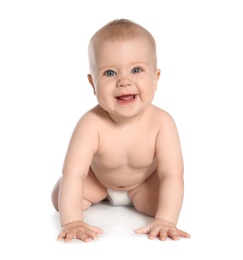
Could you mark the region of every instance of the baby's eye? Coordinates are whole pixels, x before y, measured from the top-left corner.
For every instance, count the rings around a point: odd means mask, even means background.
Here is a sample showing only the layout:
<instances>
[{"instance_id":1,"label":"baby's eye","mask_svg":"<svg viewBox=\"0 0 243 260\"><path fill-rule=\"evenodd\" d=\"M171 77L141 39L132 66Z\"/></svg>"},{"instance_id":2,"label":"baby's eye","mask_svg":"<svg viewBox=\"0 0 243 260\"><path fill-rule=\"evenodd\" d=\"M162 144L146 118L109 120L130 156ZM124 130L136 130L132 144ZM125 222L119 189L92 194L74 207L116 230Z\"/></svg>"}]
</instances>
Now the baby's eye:
<instances>
[{"instance_id":1,"label":"baby's eye","mask_svg":"<svg viewBox=\"0 0 243 260\"><path fill-rule=\"evenodd\" d=\"M105 72L105 75L109 77L111 77L115 76L116 73L114 71L110 70L109 70Z\"/></svg>"},{"instance_id":2,"label":"baby's eye","mask_svg":"<svg viewBox=\"0 0 243 260\"><path fill-rule=\"evenodd\" d=\"M136 68L133 68L132 72L133 74L138 73L139 73L143 70L142 69L138 67L134 67Z\"/></svg>"}]
</instances>

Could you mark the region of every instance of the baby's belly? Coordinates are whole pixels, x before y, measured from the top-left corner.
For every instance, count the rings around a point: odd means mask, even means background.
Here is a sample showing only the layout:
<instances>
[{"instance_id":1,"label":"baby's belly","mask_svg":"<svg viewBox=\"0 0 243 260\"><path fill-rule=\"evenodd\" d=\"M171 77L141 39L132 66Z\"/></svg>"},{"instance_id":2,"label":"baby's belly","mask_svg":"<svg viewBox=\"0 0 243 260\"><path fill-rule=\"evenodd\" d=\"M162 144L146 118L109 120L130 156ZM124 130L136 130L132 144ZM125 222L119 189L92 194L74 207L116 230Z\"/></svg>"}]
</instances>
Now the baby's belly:
<instances>
[{"instance_id":1,"label":"baby's belly","mask_svg":"<svg viewBox=\"0 0 243 260\"><path fill-rule=\"evenodd\" d=\"M142 168L134 168L127 166L111 169L104 168L94 163L90 166L97 178L101 183L103 185L107 188L109 188L115 190L128 190L126 191L132 190L139 186L155 172L157 165L155 161L150 165L150 166Z\"/></svg>"}]
</instances>

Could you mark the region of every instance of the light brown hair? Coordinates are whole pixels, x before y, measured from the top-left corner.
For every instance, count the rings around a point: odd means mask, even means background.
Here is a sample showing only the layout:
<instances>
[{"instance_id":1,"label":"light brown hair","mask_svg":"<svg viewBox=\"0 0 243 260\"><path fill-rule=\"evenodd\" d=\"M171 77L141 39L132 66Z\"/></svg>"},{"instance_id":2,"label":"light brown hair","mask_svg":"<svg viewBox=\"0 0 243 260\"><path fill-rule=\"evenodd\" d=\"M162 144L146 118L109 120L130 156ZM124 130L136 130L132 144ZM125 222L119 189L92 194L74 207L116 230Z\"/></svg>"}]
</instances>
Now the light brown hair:
<instances>
[{"instance_id":1,"label":"light brown hair","mask_svg":"<svg viewBox=\"0 0 243 260\"><path fill-rule=\"evenodd\" d=\"M149 31L140 25L130 20L126 19L116 19L112 21L111 21L101 28L95 33L91 39L91 43L95 39L100 39L98 40L103 41L110 40L108 41L116 40L120 40L127 39L144 36L145 37L149 39L153 45L155 45L155 41L153 37Z\"/></svg>"},{"instance_id":2,"label":"light brown hair","mask_svg":"<svg viewBox=\"0 0 243 260\"><path fill-rule=\"evenodd\" d=\"M152 35L149 31L140 25L128 19L116 19L108 23L99 29L92 37L89 44L89 59L92 55L91 54L101 42L108 41L114 41L127 40L137 38L143 38L147 39L150 45L152 50L151 54L153 54L155 59L155 63L157 63L156 47L156 43L153 36Z\"/></svg>"}]
</instances>

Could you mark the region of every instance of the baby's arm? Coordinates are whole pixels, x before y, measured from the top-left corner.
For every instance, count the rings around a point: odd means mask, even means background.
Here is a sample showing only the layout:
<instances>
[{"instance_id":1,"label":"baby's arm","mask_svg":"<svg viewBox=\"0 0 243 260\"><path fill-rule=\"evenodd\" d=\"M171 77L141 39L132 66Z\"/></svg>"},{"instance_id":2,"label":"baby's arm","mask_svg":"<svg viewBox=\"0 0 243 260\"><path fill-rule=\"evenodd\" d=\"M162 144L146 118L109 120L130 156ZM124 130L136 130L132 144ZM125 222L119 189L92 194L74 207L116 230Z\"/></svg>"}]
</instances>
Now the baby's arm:
<instances>
[{"instance_id":1,"label":"baby's arm","mask_svg":"<svg viewBox=\"0 0 243 260\"><path fill-rule=\"evenodd\" d=\"M98 146L98 141L97 134L95 129L90 121L90 116L87 115L80 119L80 120L75 128L69 144L63 167L63 175L61 180L58 201L60 216L60 221L63 228L57 239L59 240L63 239L67 242L74 238L77 238L86 241L96 238L98 233L103 232L98 228L92 227L83 222L82 210L83 190L83 182L89 171L93 155L96 151Z\"/></svg>"},{"instance_id":2,"label":"baby's arm","mask_svg":"<svg viewBox=\"0 0 243 260\"><path fill-rule=\"evenodd\" d=\"M158 236L162 241L169 237L175 240L179 237L190 237L187 233L176 228L177 223L183 200L184 187L183 174L183 161L179 138L176 126L173 119L169 114L165 114L156 141L156 155L158 163L157 170L159 176L160 182L157 212L156 213L154 221L145 227L135 230L136 233L145 233L149 234L149 238L152 239Z\"/></svg>"}]
</instances>

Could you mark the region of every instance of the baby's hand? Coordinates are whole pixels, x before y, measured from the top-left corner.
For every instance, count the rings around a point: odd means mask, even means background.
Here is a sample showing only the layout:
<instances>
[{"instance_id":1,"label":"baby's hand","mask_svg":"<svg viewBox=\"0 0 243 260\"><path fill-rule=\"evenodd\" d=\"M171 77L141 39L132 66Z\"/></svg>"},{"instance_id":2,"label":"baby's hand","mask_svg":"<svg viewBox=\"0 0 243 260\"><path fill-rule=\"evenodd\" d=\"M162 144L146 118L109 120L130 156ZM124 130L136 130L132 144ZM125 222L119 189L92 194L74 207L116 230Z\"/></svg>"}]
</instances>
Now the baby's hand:
<instances>
[{"instance_id":1,"label":"baby's hand","mask_svg":"<svg viewBox=\"0 0 243 260\"><path fill-rule=\"evenodd\" d=\"M69 223L64 226L60 234L58 235L57 240L62 240L62 238L65 242L69 242L73 239L78 239L83 241L84 242L88 242L92 240L96 240L97 238L97 234L100 234L104 232L100 229L100 228L92 226L89 225L82 221L75 221Z\"/></svg>"},{"instance_id":2,"label":"baby's hand","mask_svg":"<svg viewBox=\"0 0 243 260\"><path fill-rule=\"evenodd\" d=\"M154 221L146 226L135 230L134 232L138 234L148 234L148 238L150 239L154 239L156 237L163 241L166 240L167 237L169 237L174 240L178 240L180 236L181 237L190 238L190 235L187 233L181 230L177 229L177 227L172 223L168 221L160 219L155 219Z\"/></svg>"}]
</instances>

